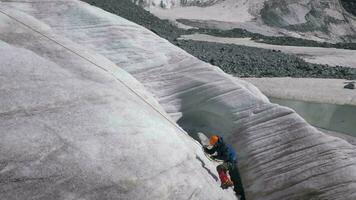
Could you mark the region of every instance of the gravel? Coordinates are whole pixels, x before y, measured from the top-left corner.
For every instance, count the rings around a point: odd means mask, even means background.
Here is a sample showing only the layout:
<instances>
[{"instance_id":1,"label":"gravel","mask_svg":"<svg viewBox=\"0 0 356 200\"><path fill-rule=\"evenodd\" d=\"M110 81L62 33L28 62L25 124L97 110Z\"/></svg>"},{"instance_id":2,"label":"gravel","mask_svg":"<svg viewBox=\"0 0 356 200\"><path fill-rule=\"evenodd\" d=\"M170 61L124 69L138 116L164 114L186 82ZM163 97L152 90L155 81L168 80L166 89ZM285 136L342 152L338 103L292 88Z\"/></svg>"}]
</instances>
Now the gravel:
<instances>
[{"instance_id":1,"label":"gravel","mask_svg":"<svg viewBox=\"0 0 356 200\"><path fill-rule=\"evenodd\" d=\"M255 40L262 40L275 44L286 44L288 40L297 43L302 42L303 45L308 46L309 41L300 41L297 39L291 40L290 38L268 37L257 34L251 33L241 29L237 29L226 31L208 29L190 30L181 29L173 25L167 20L162 20L140 7L136 5L129 0L83 0L83 1L103 9L107 11L120 16L145 27L183 49L198 58L219 67L227 73L242 77L285 77L326 78L356 79L356 69L338 66L333 68L326 65L313 64L308 63L296 56L286 54L276 51L230 44L224 44L196 41L191 40L187 41L177 40L181 35L191 34L195 32L210 34L217 36L232 37L250 37L252 35Z\"/></svg>"},{"instance_id":2,"label":"gravel","mask_svg":"<svg viewBox=\"0 0 356 200\"><path fill-rule=\"evenodd\" d=\"M341 2L345 10L346 10L350 13L356 16L356 1L354 0L341 0Z\"/></svg>"}]
</instances>

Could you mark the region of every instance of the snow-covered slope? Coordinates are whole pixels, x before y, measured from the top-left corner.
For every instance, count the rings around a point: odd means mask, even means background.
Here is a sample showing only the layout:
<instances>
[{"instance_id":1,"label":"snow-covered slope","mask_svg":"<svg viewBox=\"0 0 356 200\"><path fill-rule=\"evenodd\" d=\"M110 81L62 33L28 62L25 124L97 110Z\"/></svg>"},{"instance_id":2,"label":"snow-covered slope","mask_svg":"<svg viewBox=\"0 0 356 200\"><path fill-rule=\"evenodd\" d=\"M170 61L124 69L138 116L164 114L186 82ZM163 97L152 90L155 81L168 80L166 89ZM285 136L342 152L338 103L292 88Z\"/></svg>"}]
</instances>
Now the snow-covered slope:
<instances>
[{"instance_id":1,"label":"snow-covered slope","mask_svg":"<svg viewBox=\"0 0 356 200\"><path fill-rule=\"evenodd\" d=\"M57 110L42 111L25 109L24 120L30 120L25 123L17 116L1 115L1 127L6 139L0 147L6 149L0 151L1 163L12 163L0 171L4 180L0 186L5 199L15 192L33 198L61 199L65 197L75 199L169 199L227 199L232 197L217 188L217 184L199 160L201 153L195 143L169 124L167 120L134 96L107 74L76 57L66 56L65 51L51 43L50 48L44 48L47 42L26 28L17 29L3 34L17 23L7 20L1 22L1 39L11 45L27 49L56 64L69 73L68 77L81 82L84 87L76 87L60 78L56 81L42 72L40 77L32 77L22 86L16 82L5 88L9 91L18 93L4 105L19 102L15 108L26 108L25 93L32 83L37 88L31 90L45 93L33 96L34 102L52 102L61 98L47 99L48 94L61 94L66 90L69 94L61 96L70 98L70 94L83 94L84 100L71 99L71 103L78 103L80 107L64 105ZM221 70L195 58L142 27L81 2L72 0L60 1L19 1L0 3L0 11L5 11L10 15L20 17L21 22L30 19L24 15L18 16L10 7L32 16L47 25L31 25L37 29L43 27L52 30L59 41L73 43L58 36L63 36L81 46L76 52L86 53L88 49L105 57L119 66L131 74L150 91L170 116L193 135L198 131L223 134L239 153L239 165L248 199L334 199L351 200L356 198L356 148L344 140L325 135L309 125L292 110L272 104L253 86L224 74ZM2 67L18 75L24 64L31 62L25 60L15 68ZM62 148L50 152L51 142ZM45 88L52 83L57 86L47 92ZM12 79L8 76L1 76L5 84ZM85 96L91 94L95 97L102 96L99 100ZM52 172L55 176L47 176L46 172ZM41 134L38 139L33 134ZM84 73L88 70L95 70L90 73ZM22 195L17 199L26 199ZM22 157L23 152L30 152ZM30 149L23 150L24 145ZM96 55L90 53L90 58Z\"/></svg>"},{"instance_id":2,"label":"snow-covered slope","mask_svg":"<svg viewBox=\"0 0 356 200\"><path fill-rule=\"evenodd\" d=\"M340 41L356 41L356 18L344 10L339 0L243 0L236 0L214 1L205 0L201 1L157 0L146 0L144 5L147 9L161 18L176 19L188 19L214 21L219 21L221 27L244 28L250 31L265 34L285 35L333 42ZM216 28L220 25L212 22Z\"/></svg>"}]
</instances>

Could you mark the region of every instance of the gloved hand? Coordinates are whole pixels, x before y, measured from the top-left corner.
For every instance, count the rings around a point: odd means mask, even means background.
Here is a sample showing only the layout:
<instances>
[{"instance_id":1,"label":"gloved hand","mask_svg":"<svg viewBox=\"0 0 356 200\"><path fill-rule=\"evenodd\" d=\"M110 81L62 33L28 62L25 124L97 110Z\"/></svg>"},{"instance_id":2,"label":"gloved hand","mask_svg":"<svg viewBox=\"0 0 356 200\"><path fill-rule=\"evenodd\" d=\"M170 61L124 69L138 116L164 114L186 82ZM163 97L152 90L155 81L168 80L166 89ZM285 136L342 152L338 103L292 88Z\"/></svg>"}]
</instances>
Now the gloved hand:
<instances>
[{"instance_id":1,"label":"gloved hand","mask_svg":"<svg viewBox=\"0 0 356 200\"><path fill-rule=\"evenodd\" d=\"M207 153L208 152L208 148L205 146L203 146L204 153L205 151Z\"/></svg>"},{"instance_id":2,"label":"gloved hand","mask_svg":"<svg viewBox=\"0 0 356 200\"><path fill-rule=\"evenodd\" d=\"M219 160L218 156L216 155L214 155L210 157L214 160Z\"/></svg>"}]
</instances>

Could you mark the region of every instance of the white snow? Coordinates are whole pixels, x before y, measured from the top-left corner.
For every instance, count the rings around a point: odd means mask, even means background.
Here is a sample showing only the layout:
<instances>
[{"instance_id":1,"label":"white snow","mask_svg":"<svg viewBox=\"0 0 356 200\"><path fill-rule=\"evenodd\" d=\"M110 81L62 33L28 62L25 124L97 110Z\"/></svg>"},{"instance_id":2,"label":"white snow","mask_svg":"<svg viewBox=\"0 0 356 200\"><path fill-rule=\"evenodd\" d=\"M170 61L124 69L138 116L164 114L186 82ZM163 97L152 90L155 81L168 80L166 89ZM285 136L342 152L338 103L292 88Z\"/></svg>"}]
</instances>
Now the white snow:
<instances>
[{"instance_id":1,"label":"white snow","mask_svg":"<svg viewBox=\"0 0 356 200\"><path fill-rule=\"evenodd\" d=\"M248 38L228 38L212 36L204 34L194 34L190 35L185 35L180 37L180 39L213 42L228 44L232 44L269 49L279 50L285 53L289 54L293 54L297 55L303 59L308 62L320 64L326 64L332 66L340 65L341 66L356 68L356 50L351 50L331 48L311 47L290 46L274 45L256 42Z\"/></svg>"},{"instance_id":2,"label":"white snow","mask_svg":"<svg viewBox=\"0 0 356 200\"><path fill-rule=\"evenodd\" d=\"M220 69L201 61L144 28L102 10L74 0L60 1L35 1L1 2L0 11L14 13L8 7L24 12L21 20L31 27L38 27L26 20L29 14L39 22L48 25L50 30L40 30L40 35L1 14L0 36L2 52L16 52L8 58L0 57L0 97L12 95L12 100L1 100L0 115L0 175L5 179L0 183L1 199L112 199L235 199L231 191L223 191L212 175L216 174L213 164L206 161L199 146L170 120L166 112L193 135L198 132L221 134L236 148L239 156L239 166L248 199L262 200L292 199L354 199L356 175L355 147L344 140L328 136L310 126L292 110L271 103L254 87L223 73ZM46 39L45 34L68 48L63 48ZM9 68L7 63L12 63L15 54L18 62ZM146 89L142 88L128 73L135 77ZM102 66L107 70L101 70L95 64ZM29 62L32 58L40 63ZM159 102L159 106L151 95L146 90ZM143 99L154 106L149 106ZM120 67L129 73L123 72Z\"/></svg>"}]
</instances>

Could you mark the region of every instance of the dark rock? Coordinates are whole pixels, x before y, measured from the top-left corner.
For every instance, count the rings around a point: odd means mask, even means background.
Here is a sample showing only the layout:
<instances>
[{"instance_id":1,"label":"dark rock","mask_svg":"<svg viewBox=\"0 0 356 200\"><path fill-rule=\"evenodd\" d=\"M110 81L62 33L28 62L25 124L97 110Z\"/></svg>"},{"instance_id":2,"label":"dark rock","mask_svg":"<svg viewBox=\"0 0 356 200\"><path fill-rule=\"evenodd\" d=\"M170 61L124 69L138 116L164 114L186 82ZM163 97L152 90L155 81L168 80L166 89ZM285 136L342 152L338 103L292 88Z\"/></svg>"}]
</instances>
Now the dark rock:
<instances>
[{"instance_id":1,"label":"dark rock","mask_svg":"<svg viewBox=\"0 0 356 200\"><path fill-rule=\"evenodd\" d=\"M210 59L209 62L210 64L215 65L215 60L214 59Z\"/></svg>"},{"instance_id":2,"label":"dark rock","mask_svg":"<svg viewBox=\"0 0 356 200\"><path fill-rule=\"evenodd\" d=\"M82 0L84 1L93 4L104 9L150 29L151 31L183 49L194 56L204 61L219 67L226 72L238 76L259 76L280 77L287 76L296 77L329 78L356 79L356 69L348 68L339 66L337 67L329 67L325 65L310 64L296 56L282 53L280 50L269 50L258 48L228 44L224 44L209 42L176 40L182 35L197 33L204 33L221 37L252 37L259 41L272 44L306 46L312 46L335 47L327 43L324 44L313 41L305 40L299 38L281 37L271 37L249 32L243 29L221 30L209 29L205 28L184 30L173 25L167 20L162 20L146 11L129 0ZM348 43L346 47L351 49L356 46ZM338 44L337 48L345 48L344 44ZM192 21L186 20L185 21L193 23Z\"/></svg>"},{"instance_id":3,"label":"dark rock","mask_svg":"<svg viewBox=\"0 0 356 200\"><path fill-rule=\"evenodd\" d=\"M347 84L343 87L346 89L355 89L355 84L352 82Z\"/></svg>"}]
</instances>

